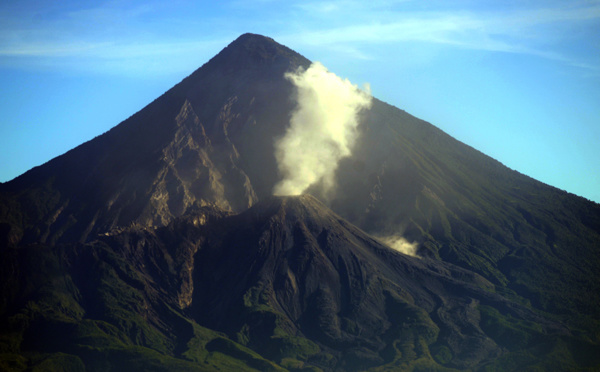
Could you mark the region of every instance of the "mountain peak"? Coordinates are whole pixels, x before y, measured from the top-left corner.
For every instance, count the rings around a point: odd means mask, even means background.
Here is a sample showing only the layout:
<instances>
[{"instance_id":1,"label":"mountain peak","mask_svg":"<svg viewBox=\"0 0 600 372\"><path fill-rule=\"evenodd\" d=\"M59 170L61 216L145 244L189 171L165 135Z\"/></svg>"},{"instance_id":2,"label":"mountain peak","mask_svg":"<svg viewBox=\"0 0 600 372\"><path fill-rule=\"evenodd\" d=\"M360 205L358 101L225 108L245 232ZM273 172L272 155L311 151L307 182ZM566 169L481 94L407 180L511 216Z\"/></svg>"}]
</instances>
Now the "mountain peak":
<instances>
[{"instance_id":1,"label":"mountain peak","mask_svg":"<svg viewBox=\"0 0 600 372\"><path fill-rule=\"evenodd\" d=\"M242 45L240 46L250 47L254 45L261 44L275 44L279 45L275 40L269 37L258 34L250 33L244 33L232 42L231 41L230 46L235 46Z\"/></svg>"},{"instance_id":2,"label":"mountain peak","mask_svg":"<svg viewBox=\"0 0 600 372\"><path fill-rule=\"evenodd\" d=\"M241 69L251 67L264 66L268 66L271 71L278 71L283 68L282 72L302 66L308 66L310 61L296 52L278 43L271 38L257 34L245 33L231 43L209 62L217 64L227 69Z\"/></svg>"}]
</instances>

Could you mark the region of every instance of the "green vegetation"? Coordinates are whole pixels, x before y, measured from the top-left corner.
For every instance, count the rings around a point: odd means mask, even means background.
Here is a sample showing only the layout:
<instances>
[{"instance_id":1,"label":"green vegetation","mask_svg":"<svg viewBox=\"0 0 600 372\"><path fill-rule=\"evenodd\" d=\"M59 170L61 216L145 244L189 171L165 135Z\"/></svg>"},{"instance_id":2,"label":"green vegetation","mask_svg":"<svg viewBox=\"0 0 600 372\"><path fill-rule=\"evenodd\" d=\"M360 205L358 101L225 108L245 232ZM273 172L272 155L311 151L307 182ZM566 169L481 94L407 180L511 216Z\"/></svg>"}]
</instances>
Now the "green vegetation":
<instances>
[{"instance_id":1,"label":"green vegetation","mask_svg":"<svg viewBox=\"0 0 600 372\"><path fill-rule=\"evenodd\" d=\"M172 371L176 370L195 371L237 370L242 371L284 370L251 350L227 339L224 335L200 326L164 303L156 303L148 289L149 281L131 263L120 257L111 247L97 243L86 246L72 247L80 250L80 265L85 262L89 265L71 273L59 270L68 260L60 262L57 257L67 257L75 252L69 247L58 248L42 247L23 248L26 264L36 265L35 275L29 276L20 297L26 300L25 305L12 311L0 324L0 371L97 371L120 370L145 371ZM169 320L178 329L177 336L151 319ZM189 339L179 339L190 333ZM84 294L80 290L91 291Z\"/></svg>"},{"instance_id":2,"label":"green vegetation","mask_svg":"<svg viewBox=\"0 0 600 372\"><path fill-rule=\"evenodd\" d=\"M481 305L479 309L481 316L480 326L495 342L511 351L523 350L535 342L539 342L543 335L541 326L532 322L514 318L509 314L503 315L496 309L489 306Z\"/></svg>"}]
</instances>

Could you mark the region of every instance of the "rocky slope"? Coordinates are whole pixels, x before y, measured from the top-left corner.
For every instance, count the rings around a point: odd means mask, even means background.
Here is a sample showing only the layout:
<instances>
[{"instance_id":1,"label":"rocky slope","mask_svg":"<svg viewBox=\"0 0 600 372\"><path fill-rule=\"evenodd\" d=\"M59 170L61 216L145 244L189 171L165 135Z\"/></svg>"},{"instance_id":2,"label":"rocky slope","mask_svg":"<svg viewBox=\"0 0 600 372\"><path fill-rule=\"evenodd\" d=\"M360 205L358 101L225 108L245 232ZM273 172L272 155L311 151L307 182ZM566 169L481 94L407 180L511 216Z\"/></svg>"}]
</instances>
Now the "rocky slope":
<instances>
[{"instance_id":1,"label":"rocky slope","mask_svg":"<svg viewBox=\"0 0 600 372\"><path fill-rule=\"evenodd\" d=\"M478 367L495 360L507 352L508 340L495 339L497 335L485 326L488 309L498 309L505 317L517 319L524 324L539 326L539 339L567 336L568 332L564 326L541 318L524 306L510 301L494 292L494 286L482 277L472 272L432 259L410 257L390 249L336 215L310 195L298 197L275 197L264 200L246 212L222 221L215 235L209 235L207 246L198 253L196 268L200 273L197 277L203 284L195 291L192 306L192 315L204 325L209 325L228 334L274 360L280 360L282 352L297 356L299 344L317 345L308 361L326 369L360 370L382 365L386 368L408 368L419 363L436 367L441 360L439 353L447 353L446 366L462 369ZM523 328L524 339L511 339L524 347L528 346L529 329Z\"/></svg>"},{"instance_id":2,"label":"rocky slope","mask_svg":"<svg viewBox=\"0 0 600 372\"><path fill-rule=\"evenodd\" d=\"M72 364L71 370L106 370L128 368L136 370L204 370L253 368L258 370L299 369L345 370L426 368L431 369L497 367L526 351L525 365L550 366L550 362L572 367L573 360L561 360L552 352L563 343L576 346L577 341L564 326L496 293L492 284L478 274L433 259L410 257L390 249L333 213L311 196L267 198L240 215L232 215L207 207L177 219L164 228L152 229L136 226L102 235L90 243L58 246L32 246L2 251L4 307L6 317L1 329L4 368ZM35 276L29 269L37 266Z\"/></svg>"},{"instance_id":3,"label":"rocky slope","mask_svg":"<svg viewBox=\"0 0 600 372\"><path fill-rule=\"evenodd\" d=\"M1 239L6 244L40 242L53 244L58 242L85 241L116 226L126 226L133 221L148 226L162 226L191 208L210 205L235 211L243 210L270 193L277 176L272 149L273 136L283 133L291 107L291 86L283 77L284 72L309 63L306 59L269 39L253 35L244 35L187 78L136 114L106 133L39 167L33 169L14 180L0 186L1 199L0 219L3 224Z\"/></svg>"}]
</instances>

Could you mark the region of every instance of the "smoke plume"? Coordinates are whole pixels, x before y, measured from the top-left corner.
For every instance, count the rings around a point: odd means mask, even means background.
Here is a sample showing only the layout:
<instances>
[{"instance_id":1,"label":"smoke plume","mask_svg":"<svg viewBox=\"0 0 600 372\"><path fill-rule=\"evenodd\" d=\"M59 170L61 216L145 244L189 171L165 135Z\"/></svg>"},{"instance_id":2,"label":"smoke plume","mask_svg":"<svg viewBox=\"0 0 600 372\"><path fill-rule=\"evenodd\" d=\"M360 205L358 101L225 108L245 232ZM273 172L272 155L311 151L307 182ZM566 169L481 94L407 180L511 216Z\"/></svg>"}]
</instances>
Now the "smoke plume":
<instances>
[{"instance_id":1,"label":"smoke plume","mask_svg":"<svg viewBox=\"0 0 600 372\"><path fill-rule=\"evenodd\" d=\"M334 187L334 176L339 160L350 155L357 136L358 116L360 110L370 108L371 98L367 85L364 92L346 79L342 79L329 71L319 62L315 62L306 70L300 69L294 73L288 73L284 76L296 86L297 106L291 117L290 126L284 136L275 143L278 166L283 178L274 188L274 195L297 195L303 193L309 186L320 183L326 193Z\"/></svg>"},{"instance_id":2,"label":"smoke plume","mask_svg":"<svg viewBox=\"0 0 600 372\"><path fill-rule=\"evenodd\" d=\"M418 244L415 242L411 243L407 240L401 236L389 236L387 237L379 237L378 239L382 242L395 250L407 255L415 257L419 257L417 254L417 250Z\"/></svg>"}]
</instances>

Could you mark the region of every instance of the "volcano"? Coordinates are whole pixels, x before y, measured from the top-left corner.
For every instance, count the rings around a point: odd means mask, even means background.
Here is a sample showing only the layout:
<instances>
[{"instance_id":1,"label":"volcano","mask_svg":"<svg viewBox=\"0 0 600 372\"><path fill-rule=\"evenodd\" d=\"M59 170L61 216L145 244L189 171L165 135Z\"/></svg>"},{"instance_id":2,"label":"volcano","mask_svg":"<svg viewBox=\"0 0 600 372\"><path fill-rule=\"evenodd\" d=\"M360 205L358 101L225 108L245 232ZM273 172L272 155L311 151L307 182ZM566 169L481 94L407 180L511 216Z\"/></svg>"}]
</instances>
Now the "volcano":
<instances>
[{"instance_id":1,"label":"volcano","mask_svg":"<svg viewBox=\"0 0 600 372\"><path fill-rule=\"evenodd\" d=\"M275 142L285 134L296 106L294 86L284 74L311 66L310 60L264 36L246 33L169 91L108 132L0 186L0 369L11 370L235 370L452 370L595 369L600 365L600 257L600 206L517 173L431 125L377 99L361 114L352 154L341 160L335 173L335 192L325 192L314 186L299 196L271 196L281 177L275 155ZM408 256L385 245L389 237L399 237L417 246L417 256Z\"/></svg>"}]
</instances>

